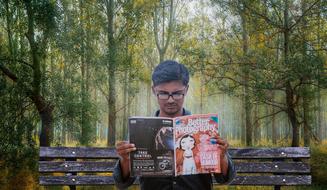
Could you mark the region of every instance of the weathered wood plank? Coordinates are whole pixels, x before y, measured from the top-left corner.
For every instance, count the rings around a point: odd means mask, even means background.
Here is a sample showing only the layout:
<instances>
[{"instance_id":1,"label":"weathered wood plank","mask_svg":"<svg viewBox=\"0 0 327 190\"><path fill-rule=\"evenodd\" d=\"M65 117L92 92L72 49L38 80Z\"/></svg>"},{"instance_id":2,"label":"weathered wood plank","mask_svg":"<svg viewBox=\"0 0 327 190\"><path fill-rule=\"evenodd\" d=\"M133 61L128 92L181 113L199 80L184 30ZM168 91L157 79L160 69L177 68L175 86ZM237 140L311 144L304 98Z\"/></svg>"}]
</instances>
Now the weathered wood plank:
<instances>
[{"instance_id":1,"label":"weathered wood plank","mask_svg":"<svg viewBox=\"0 0 327 190\"><path fill-rule=\"evenodd\" d=\"M310 158L310 152L308 147L285 147L283 148L229 148L229 154L235 159L239 159L260 158ZM87 147L40 147L40 157L43 158L119 158L114 148Z\"/></svg>"},{"instance_id":2,"label":"weathered wood plank","mask_svg":"<svg viewBox=\"0 0 327 190\"><path fill-rule=\"evenodd\" d=\"M235 159L240 159L261 158L310 158L310 152L308 147L284 147L282 148L229 148L229 154ZM43 158L119 158L114 148L87 147L40 147L40 157Z\"/></svg>"},{"instance_id":3,"label":"weathered wood plank","mask_svg":"<svg viewBox=\"0 0 327 190\"><path fill-rule=\"evenodd\" d=\"M310 185L312 180L310 175L298 175L294 176L288 175L284 175L264 176L243 176L237 175L234 179L230 184L231 185L261 185L265 186L276 185L286 186L297 185Z\"/></svg>"},{"instance_id":4,"label":"weathered wood plank","mask_svg":"<svg viewBox=\"0 0 327 190\"><path fill-rule=\"evenodd\" d=\"M40 176L39 179L39 184L42 185L112 185L114 184L114 180L112 176Z\"/></svg>"},{"instance_id":5,"label":"weathered wood plank","mask_svg":"<svg viewBox=\"0 0 327 190\"><path fill-rule=\"evenodd\" d=\"M230 185L263 185L267 186L276 185L288 186L295 185L311 185L311 176L307 175L299 176L295 176L283 175L281 176L277 175L275 176L236 176ZM40 185L113 185L114 181L112 176L40 176L39 181ZM135 184L139 183L136 180ZM216 182L213 183L217 184Z\"/></svg>"},{"instance_id":6,"label":"weathered wood plank","mask_svg":"<svg viewBox=\"0 0 327 190\"><path fill-rule=\"evenodd\" d=\"M111 158L115 159L119 158L114 148L91 147L40 147L40 152L39 157L42 158Z\"/></svg>"},{"instance_id":7,"label":"weathered wood plank","mask_svg":"<svg viewBox=\"0 0 327 190\"><path fill-rule=\"evenodd\" d=\"M310 158L310 151L308 147L283 147L281 148L231 148L229 149L229 153L233 159L252 159L250 158L257 159L263 159L268 158L266 159L281 158Z\"/></svg>"},{"instance_id":8,"label":"weathered wood plank","mask_svg":"<svg viewBox=\"0 0 327 190\"><path fill-rule=\"evenodd\" d=\"M115 164L117 160L110 160L108 161L54 161L39 161L39 172L45 173L56 172L112 172ZM254 163L248 162L235 162L235 167L238 173L310 173L310 168L309 164L300 162L293 162L289 163L285 162L258 162Z\"/></svg>"},{"instance_id":9,"label":"weathered wood plank","mask_svg":"<svg viewBox=\"0 0 327 190\"><path fill-rule=\"evenodd\" d=\"M298 162L257 162L253 163L249 162L234 162L235 167L237 172L240 173L299 173L303 174L306 173L310 173L310 167L308 163Z\"/></svg>"},{"instance_id":10,"label":"weathered wood plank","mask_svg":"<svg viewBox=\"0 0 327 190\"><path fill-rule=\"evenodd\" d=\"M116 164L117 160L110 160L106 161L54 161L39 161L39 172L43 173L58 172L112 172L115 164Z\"/></svg>"}]
</instances>

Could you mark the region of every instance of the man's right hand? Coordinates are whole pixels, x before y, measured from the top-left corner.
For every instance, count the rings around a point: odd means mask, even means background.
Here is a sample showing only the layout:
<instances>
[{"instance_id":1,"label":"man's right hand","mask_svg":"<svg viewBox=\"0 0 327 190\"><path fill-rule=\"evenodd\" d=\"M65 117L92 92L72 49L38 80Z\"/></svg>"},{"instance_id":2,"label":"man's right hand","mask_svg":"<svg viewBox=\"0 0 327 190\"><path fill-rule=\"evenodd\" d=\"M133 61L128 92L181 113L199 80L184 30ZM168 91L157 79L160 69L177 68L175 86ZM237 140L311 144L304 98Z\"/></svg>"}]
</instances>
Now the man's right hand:
<instances>
[{"instance_id":1,"label":"man's right hand","mask_svg":"<svg viewBox=\"0 0 327 190\"><path fill-rule=\"evenodd\" d=\"M128 161L129 159L129 153L136 150L135 144L132 144L127 141L118 141L116 144L116 151L120 157L121 161Z\"/></svg>"},{"instance_id":2,"label":"man's right hand","mask_svg":"<svg viewBox=\"0 0 327 190\"><path fill-rule=\"evenodd\" d=\"M116 144L116 151L120 157L120 164L122 171L122 175L125 180L128 176L129 178L130 173L129 160L129 156L130 152L135 151L136 149L135 144L132 144L127 141L118 141Z\"/></svg>"}]
</instances>

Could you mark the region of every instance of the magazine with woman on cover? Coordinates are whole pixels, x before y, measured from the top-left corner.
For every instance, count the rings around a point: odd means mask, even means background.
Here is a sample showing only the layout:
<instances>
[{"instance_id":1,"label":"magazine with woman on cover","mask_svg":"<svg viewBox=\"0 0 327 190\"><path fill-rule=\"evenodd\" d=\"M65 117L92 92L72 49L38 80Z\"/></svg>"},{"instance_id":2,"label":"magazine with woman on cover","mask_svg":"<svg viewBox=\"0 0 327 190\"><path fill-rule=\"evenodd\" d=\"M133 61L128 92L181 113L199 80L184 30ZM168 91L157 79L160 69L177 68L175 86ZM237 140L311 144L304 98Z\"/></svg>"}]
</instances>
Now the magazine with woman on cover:
<instances>
[{"instance_id":1,"label":"magazine with woman on cover","mask_svg":"<svg viewBox=\"0 0 327 190\"><path fill-rule=\"evenodd\" d=\"M137 149L130 154L131 168L131 176L154 176L189 175L203 173L220 173L220 161L219 157L220 151L217 144L218 132L218 114L195 114L173 118L151 117L133 117L129 118L129 139L130 143L134 143Z\"/></svg>"}]
</instances>

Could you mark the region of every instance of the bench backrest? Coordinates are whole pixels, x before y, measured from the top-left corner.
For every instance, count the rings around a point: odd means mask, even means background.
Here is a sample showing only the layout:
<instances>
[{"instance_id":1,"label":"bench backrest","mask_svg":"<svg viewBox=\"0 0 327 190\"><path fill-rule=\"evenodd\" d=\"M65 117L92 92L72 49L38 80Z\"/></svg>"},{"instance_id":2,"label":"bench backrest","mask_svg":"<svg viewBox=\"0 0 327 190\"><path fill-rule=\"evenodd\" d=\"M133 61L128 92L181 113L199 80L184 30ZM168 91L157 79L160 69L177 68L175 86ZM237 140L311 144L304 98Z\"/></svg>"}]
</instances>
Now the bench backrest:
<instances>
[{"instance_id":1,"label":"bench backrest","mask_svg":"<svg viewBox=\"0 0 327 190\"><path fill-rule=\"evenodd\" d=\"M237 175L230 185L266 185L277 186L300 185L311 185L311 180L310 167L308 161L310 157L310 150L306 147L283 147L281 148L230 148L229 152L234 162L237 171ZM86 147L40 147L40 153L39 170L40 174L39 181L40 185L105 185L114 184L112 175L113 169L118 157L114 149L110 148Z\"/></svg>"}]
</instances>

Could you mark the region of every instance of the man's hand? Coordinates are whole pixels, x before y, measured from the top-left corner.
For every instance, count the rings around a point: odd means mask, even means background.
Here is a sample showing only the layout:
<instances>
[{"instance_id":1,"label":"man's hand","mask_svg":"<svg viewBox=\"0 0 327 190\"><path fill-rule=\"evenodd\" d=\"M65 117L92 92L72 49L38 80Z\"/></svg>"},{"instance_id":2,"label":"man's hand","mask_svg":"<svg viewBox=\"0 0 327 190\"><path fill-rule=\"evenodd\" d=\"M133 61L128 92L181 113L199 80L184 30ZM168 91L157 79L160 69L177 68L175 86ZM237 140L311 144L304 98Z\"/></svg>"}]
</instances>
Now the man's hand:
<instances>
[{"instance_id":1,"label":"man's hand","mask_svg":"<svg viewBox=\"0 0 327 190\"><path fill-rule=\"evenodd\" d=\"M219 157L220 155L221 172L222 172L224 176L226 176L228 172L228 162L226 154L227 154L228 149L229 145L227 141L227 140L222 139L220 136L218 136L217 141L218 146L220 150L220 154Z\"/></svg>"},{"instance_id":2,"label":"man's hand","mask_svg":"<svg viewBox=\"0 0 327 190\"><path fill-rule=\"evenodd\" d=\"M135 145L130 143L127 141L118 141L116 144L116 151L118 154L120 158L120 164L122 172L122 176L125 180L130 175L129 156L130 152L135 151L136 149Z\"/></svg>"},{"instance_id":3,"label":"man's hand","mask_svg":"<svg viewBox=\"0 0 327 190\"><path fill-rule=\"evenodd\" d=\"M220 151L221 149L221 153L220 155L221 157L225 157L225 155L228 149L229 145L227 141L227 140L222 139L219 135L217 139L217 143L219 146Z\"/></svg>"},{"instance_id":4,"label":"man's hand","mask_svg":"<svg viewBox=\"0 0 327 190\"><path fill-rule=\"evenodd\" d=\"M116 151L120 157L121 162L122 161L127 161L125 160L129 161L129 153L136 150L136 148L134 144L131 144L127 141L118 141L116 144Z\"/></svg>"}]
</instances>

